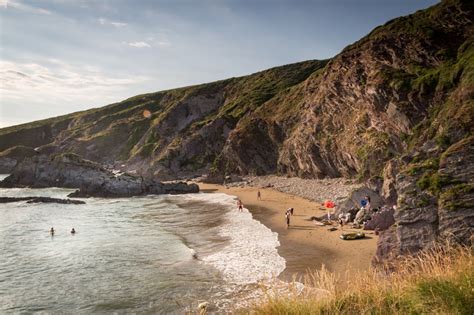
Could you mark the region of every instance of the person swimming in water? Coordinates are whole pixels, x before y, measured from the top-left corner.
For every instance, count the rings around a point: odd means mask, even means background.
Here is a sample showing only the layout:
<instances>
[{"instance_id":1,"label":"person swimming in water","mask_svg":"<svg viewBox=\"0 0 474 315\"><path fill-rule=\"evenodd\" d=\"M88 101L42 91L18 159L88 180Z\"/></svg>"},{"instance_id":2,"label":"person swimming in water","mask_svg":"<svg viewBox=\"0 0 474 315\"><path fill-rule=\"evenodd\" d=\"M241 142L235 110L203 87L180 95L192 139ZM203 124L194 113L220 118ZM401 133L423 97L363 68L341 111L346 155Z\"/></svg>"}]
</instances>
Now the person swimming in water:
<instances>
[{"instance_id":1,"label":"person swimming in water","mask_svg":"<svg viewBox=\"0 0 474 315\"><path fill-rule=\"evenodd\" d=\"M51 235L54 235L55 231L53 227L51 227L50 232Z\"/></svg>"},{"instance_id":2,"label":"person swimming in water","mask_svg":"<svg viewBox=\"0 0 474 315\"><path fill-rule=\"evenodd\" d=\"M71 234L75 234L76 232L74 228L72 228L71 233Z\"/></svg>"}]
</instances>

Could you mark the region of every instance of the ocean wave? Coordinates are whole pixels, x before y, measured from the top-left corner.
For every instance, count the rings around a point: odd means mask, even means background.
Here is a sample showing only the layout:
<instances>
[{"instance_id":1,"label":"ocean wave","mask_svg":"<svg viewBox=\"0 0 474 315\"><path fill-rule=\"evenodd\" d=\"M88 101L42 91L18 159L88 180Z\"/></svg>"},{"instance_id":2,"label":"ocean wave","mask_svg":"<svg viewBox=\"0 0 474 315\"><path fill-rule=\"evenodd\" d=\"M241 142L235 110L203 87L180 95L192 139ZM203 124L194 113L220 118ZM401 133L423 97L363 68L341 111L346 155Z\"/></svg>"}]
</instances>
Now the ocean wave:
<instances>
[{"instance_id":1,"label":"ocean wave","mask_svg":"<svg viewBox=\"0 0 474 315\"><path fill-rule=\"evenodd\" d=\"M217 202L227 207L229 211L225 215L226 222L219 229L219 235L229 240L229 244L219 251L202 258L203 262L210 264L222 272L224 279L229 282L237 284L245 284L256 283L262 280L276 277L286 268L286 261L278 254L277 247L281 245L278 240L278 234L274 232L253 218L251 213L246 209L241 212L237 211L236 201L236 197L220 193L214 193L210 194L199 194L199 198L204 198L211 202Z\"/></svg>"}]
</instances>

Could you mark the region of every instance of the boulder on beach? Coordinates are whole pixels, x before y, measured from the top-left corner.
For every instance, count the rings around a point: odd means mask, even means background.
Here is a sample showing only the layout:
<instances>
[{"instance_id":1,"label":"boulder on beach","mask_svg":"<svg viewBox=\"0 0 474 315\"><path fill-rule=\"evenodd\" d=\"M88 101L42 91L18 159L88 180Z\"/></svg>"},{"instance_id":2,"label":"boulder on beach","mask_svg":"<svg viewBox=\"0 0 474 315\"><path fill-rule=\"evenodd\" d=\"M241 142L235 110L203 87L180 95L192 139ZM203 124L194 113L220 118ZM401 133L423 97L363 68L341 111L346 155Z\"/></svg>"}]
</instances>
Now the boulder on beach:
<instances>
[{"instance_id":1,"label":"boulder on beach","mask_svg":"<svg viewBox=\"0 0 474 315\"><path fill-rule=\"evenodd\" d=\"M369 196L371 200L371 208L377 208L381 207L384 203L383 198L375 191L367 187L363 186L352 191L349 197L344 201L340 203L337 207L337 215L348 212L352 208L360 208L360 201L364 199L366 195Z\"/></svg>"},{"instance_id":2,"label":"boulder on beach","mask_svg":"<svg viewBox=\"0 0 474 315\"><path fill-rule=\"evenodd\" d=\"M394 209L392 208L382 208L382 210L373 214L371 220L370 220L365 224L364 229L365 230L376 230L376 229L380 231L388 229L389 227L395 223L394 214Z\"/></svg>"}]
</instances>

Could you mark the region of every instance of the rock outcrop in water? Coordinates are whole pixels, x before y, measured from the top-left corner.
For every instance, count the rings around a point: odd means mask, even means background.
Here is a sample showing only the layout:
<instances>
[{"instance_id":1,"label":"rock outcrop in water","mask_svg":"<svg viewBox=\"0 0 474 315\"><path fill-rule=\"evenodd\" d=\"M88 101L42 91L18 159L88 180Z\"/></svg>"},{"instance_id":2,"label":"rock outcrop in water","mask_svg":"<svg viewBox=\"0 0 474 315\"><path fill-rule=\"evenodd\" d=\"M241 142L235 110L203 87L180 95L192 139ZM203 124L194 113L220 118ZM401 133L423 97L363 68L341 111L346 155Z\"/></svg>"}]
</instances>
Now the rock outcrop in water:
<instances>
[{"instance_id":1,"label":"rock outcrop in water","mask_svg":"<svg viewBox=\"0 0 474 315\"><path fill-rule=\"evenodd\" d=\"M3 203L10 203L23 201L27 201L27 203L49 203L68 204L85 204L85 202L80 200L66 199L62 199L47 197L0 197L0 204Z\"/></svg>"},{"instance_id":2,"label":"rock outcrop in water","mask_svg":"<svg viewBox=\"0 0 474 315\"><path fill-rule=\"evenodd\" d=\"M79 190L69 195L69 197L126 197L153 194L164 194L197 193L200 188L195 184L187 184L182 182L168 183L163 183L152 179L148 179L141 176L124 173L115 173L106 169L97 163L85 160L74 154L61 154L50 156L42 155L29 158L26 158L15 167L12 173L0 183L0 187L30 187L35 188L54 187L79 188Z\"/></svg>"},{"instance_id":3,"label":"rock outcrop in water","mask_svg":"<svg viewBox=\"0 0 474 315\"><path fill-rule=\"evenodd\" d=\"M382 183L380 192L392 204L397 204L395 215L396 225L381 237L380 248L403 254L431 246L434 241L450 238L462 243L469 243L474 230L472 222L472 201L474 197L472 178L473 163L471 146L474 129L474 2L466 0L446 0L430 8L387 22L330 60L304 62L278 67L247 76L195 86L137 96L116 104L0 130L0 152L16 146L35 147L43 154L74 152L90 160L127 170L135 170L140 174L152 174L164 179L209 175L208 179L219 181L230 175L275 174L312 178L345 176ZM132 177L126 191L142 191L140 179ZM143 115L144 110L150 111L151 115Z\"/></svg>"}]
</instances>

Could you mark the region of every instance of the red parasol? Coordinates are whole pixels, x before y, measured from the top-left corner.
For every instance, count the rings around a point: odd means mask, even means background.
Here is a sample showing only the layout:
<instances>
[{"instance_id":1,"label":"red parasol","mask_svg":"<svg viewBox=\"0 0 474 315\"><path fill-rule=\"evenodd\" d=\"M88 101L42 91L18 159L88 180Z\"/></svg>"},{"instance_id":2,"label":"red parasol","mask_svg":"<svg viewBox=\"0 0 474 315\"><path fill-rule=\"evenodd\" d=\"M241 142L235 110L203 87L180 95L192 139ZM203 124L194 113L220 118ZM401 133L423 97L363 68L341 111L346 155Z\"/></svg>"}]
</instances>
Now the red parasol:
<instances>
[{"instance_id":1,"label":"red parasol","mask_svg":"<svg viewBox=\"0 0 474 315\"><path fill-rule=\"evenodd\" d=\"M327 208L333 208L335 207L335 203L333 201L329 200L328 200L324 202L324 206Z\"/></svg>"}]
</instances>

